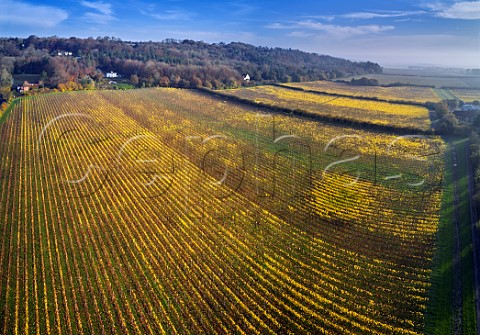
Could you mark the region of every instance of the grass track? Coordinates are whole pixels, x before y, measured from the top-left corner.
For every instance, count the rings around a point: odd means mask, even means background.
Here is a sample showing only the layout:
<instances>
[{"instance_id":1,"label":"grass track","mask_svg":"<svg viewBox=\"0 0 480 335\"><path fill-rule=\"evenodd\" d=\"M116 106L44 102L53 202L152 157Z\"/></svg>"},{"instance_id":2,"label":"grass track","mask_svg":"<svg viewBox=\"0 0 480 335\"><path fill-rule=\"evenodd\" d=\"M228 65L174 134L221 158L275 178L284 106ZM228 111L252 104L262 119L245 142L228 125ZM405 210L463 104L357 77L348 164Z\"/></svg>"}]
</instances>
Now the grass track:
<instances>
[{"instance_id":1,"label":"grass track","mask_svg":"<svg viewBox=\"0 0 480 335\"><path fill-rule=\"evenodd\" d=\"M446 167L444 181L445 184L442 202L440 223L438 229L437 241L436 245L437 249L434 259L434 268L431 276L432 284L430 292L430 297L425 319L425 334L450 334L453 328L453 306L451 303L452 299L454 274L453 276L453 261L452 257L454 250L454 237L453 214L453 208L454 198L453 194L452 159L450 148L445 154L445 161Z\"/></svg>"},{"instance_id":2,"label":"grass track","mask_svg":"<svg viewBox=\"0 0 480 335\"><path fill-rule=\"evenodd\" d=\"M458 98L449 90L447 89L439 89L435 88L434 91L438 96L440 99L445 100L454 100Z\"/></svg>"},{"instance_id":3,"label":"grass track","mask_svg":"<svg viewBox=\"0 0 480 335\"><path fill-rule=\"evenodd\" d=\"M430 293L430 298L425 319L425 334L452 334L454 321L453 293L455 276L453 264L453 258L455 241L454 216L454 179L453 168L457 169L458 211L460 244L462 301L462 334L475 334L475 304L473 278L473 260L468 191L468 179L466 153L467 139L449 139L449 149L445 154L445 165L444 192L442 204L441 215L437 238L437 249L434 261L434 268L432 274L432 285ZM452 150L456 150L457 160L457 166L453 166Z\"/></svg>"},{"instance_id":4,"label":"grass track","mask_svg":"<svg viewBox=\"0 0 480 335\"><path fill-rule=\"evenodd\" d=\"M462 325L464 334L475 334L475 301L473 275L473 248L472 243L470 211L469 204L467 160L467 153L466 146L469 144L467 140L455 142L456 146L458 165L457 164L458 172L459 208L460 230L460 248L462 264L461 263L462 285L462 304L462 317L463 315Z\"/></svg>"}]
</instances>

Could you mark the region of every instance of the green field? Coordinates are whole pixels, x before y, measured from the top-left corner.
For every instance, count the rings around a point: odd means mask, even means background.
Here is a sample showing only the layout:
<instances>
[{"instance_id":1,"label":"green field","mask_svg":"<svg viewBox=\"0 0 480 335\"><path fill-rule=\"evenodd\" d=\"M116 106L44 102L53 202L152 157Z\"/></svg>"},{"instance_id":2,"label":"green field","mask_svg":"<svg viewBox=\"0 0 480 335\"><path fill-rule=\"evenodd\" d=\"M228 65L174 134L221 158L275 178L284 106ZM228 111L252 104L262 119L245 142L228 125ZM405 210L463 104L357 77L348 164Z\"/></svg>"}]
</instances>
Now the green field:
<instances>
[{"instance_id":1,"label":"green field","mask_svg":"<svg viewBox=\"0 0 480 335\"><path fill-rule=\"evenodd\" d=\"M454 329L460 325L463 334L474 334L476 329L473 272L473 264L472 241L468 192L468 181L466 153L466 147L468 143L466 139L448 139L449 147L445 155L446 173L444 182L445 184L442 205L442 212L437 239L438 247L435 255L430 298L425 320L425 334L449 334L454 333ZM458 252L460 260L458 266L454 265L455 244L457 243L456 235L455 220L458 220ZM456 289L460 292L457 306L454 298ZM453 149L455 153L456 159L451 158ZM455 210L456 203L455 196L458 197L457 209Z\"/></svg>"},{"instance_id":2,"label":"green field","mask_svg":"<svg viewBox=\"0 0 480 335\"><path fill-rule=\"evenodd\" d=\"M454 100L458 98L449 90L447 89L441 89L435 88L434 91L440 98L442 100Z\"/></svg>"}]
</instances>

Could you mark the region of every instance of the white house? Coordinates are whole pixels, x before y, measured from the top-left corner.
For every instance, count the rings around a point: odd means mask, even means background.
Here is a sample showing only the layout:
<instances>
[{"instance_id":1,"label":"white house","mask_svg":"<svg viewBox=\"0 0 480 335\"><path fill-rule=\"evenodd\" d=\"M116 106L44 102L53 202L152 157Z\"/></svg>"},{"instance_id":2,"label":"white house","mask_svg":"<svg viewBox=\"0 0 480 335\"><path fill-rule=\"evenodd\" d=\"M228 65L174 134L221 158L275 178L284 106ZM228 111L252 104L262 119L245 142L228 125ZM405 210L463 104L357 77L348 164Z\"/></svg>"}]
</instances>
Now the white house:
<instances>
[{"instance_id":1,"label":"white house","mask_svg":"<svg viewBox=\"0 0 480 335\"><path fill-rule=\"evenodd\" d=\"M106 77L109 78L117 78L118 76L119 75L115 72L111 71L108 73L106 73Z\"/></svg>"},{"instance_id":2,"label":"white house","mask_svg":"<svg viewBox=\"0 0 480 335\"><path fill-rule=\"evenodd\" d=\"M247 75L242 79L245 81L250 81L250 77L249 74L245 74Z\"/></svg>"},{"instance_id":3,"label":"white house","mask_svg":"<svg viewBox=\"0 0 480 335\"><path fill-rule=\"evenodd\" d=\"M57 56L72 56L73 54L72 52L64 51L59 51L58 53L57 51Z\"/></svg>"}]
</instances>

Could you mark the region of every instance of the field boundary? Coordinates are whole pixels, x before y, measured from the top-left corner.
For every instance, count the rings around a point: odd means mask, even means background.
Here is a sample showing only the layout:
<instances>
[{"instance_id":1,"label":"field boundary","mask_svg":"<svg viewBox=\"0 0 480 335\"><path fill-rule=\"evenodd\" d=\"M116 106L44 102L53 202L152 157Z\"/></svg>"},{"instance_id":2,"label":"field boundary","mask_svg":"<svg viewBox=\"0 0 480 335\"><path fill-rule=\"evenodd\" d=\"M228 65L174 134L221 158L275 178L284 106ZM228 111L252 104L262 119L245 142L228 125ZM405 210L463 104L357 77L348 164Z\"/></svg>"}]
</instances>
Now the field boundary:
<instances>
[{"instance_id":1,"label":"field boundary","mask_svg":"<svg viewBox=\"0 0 480 335\"><path fill-rule=\"evenodd\" d=\"M293 109L284 107L280 107L235 96L219 91L203 88L199 88L198 91L203 92L215 97L240 103L246 105L265 109L275 113L294 115L307 118L311 120L326 122L338 125L357 127L374 131L415 135L430 135L435 134L435 130L424 130L416 128L377 124L364 121L360 121L355 119L316 114L300 109Z\"/></svg>"}]
</instances>

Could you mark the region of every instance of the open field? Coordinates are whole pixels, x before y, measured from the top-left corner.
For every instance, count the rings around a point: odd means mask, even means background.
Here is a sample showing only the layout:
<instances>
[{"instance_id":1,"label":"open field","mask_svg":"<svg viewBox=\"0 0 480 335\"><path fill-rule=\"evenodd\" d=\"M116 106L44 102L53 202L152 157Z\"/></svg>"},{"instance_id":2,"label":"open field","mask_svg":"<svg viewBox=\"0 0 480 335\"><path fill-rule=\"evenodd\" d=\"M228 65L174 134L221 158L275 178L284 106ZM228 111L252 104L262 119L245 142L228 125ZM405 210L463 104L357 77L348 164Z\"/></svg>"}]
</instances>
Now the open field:
<instances>
[{"instance_id":1,"label":"open field","mask_svg":"<svg viewBox=\"0 0 480 335\"><path fill-rule=\"evenodd\" d=\"M20 100L0 127L0 215L3 223L0 227L0 332L4 334L204 334L223 333L254 334L361 334L417 334L423 332L437 228L439 221L444 143L440 138L403 137L325 124L294 117L272 114L209 97L202 93L169 88L125 91L88 91L37 96Z\"/></svg>"},{"instance_id":2,"label":"open field","mask_svg":"<svg viewBox=\"0 0 480 335\"><path fill-rule=\"evenodd\" d=\"M450 90L457 98L467 103L475 101L475 100L480 101L480 89L454 89Z\"/></svg>"},{"instance_id":3,"label":"open field","mask_svg":"<svg viewBox=\"0 0 480 335\"><path fill-rule=\"evenodd\" d=\"M364 75L366 77L378 80L381 85L387 85L396 83L400 83L412 85L427 86L433 86L439 88L445 87L458 88L480 88L480 77L476 76L465 76L457 75L459 76L447 75L443 76L439 74L419 75L414 73L418 71L401 70L393 73L372 74ZM364 76L355 76L357 79ZM344 79L349 81L352 77Z\"/></svg>"},{"instance_id":4,"label":"open field","mask_svg":"<svg viewBox=\"0 0 480 335\"><path fill-rule=\"evenodd\" d=\"M435 92L431 88L421 87L409 87L411 86L393 87L367 86L355 86L333 81L317 81L313 82L289 83L284 85L315 91L322 93L326 93L365 97L393 101L407 101L423 103L428 102L437 102L441 100Z\"/></svg>"},{"instance_id":5,"label":"open field","mask_svg":"<svg viewBox=\"0 0 480 335\"><path fill-rule=\"evenodd\" d=\"M349 121L360 122L367 124L382 125L386 125L401 128L415 129L425 131L430 129L429 113L427 108L413 105L399 104L377 101L334 96L323 94L291 90L290 89L273 86L258 86L256 87L229 90L223 91L227 94L246 99L269 106L277 106L292 109L298 109L314 115L326 116L332 118Z\"/></svg>"}]
</instances>

